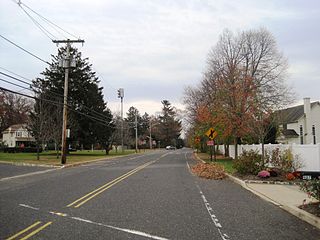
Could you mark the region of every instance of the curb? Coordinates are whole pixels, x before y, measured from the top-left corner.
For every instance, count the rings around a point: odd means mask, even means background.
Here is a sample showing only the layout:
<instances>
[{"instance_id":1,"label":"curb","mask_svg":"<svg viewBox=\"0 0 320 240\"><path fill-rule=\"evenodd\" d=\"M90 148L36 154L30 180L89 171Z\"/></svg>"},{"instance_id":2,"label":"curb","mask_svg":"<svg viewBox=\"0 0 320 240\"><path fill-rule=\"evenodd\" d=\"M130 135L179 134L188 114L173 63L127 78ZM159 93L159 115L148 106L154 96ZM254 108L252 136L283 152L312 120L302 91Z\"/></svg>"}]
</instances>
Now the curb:
<instances>
[{"instance_id":1,"label":"curb","mask_svg":"<svg viewBox=\"0 0 320 240\"><path fill-rule=\"evenodd\" d=\"M295 182L290 182L274 181L269 181L253 180L244 180L245 183L252 184L267 184L282 185L297 185L297 186L301 183Z\"/></svg>"},{"instance_id":2,"label":"curb","mask_svg":"<svg viewBox=\"0 0 320 240\"><path fill-rule=\"evenodd\" d=\"M266 182L258 181L252 181L250 180L244 181L227 173L226 174L230 180L237 184L238 184L247 190L258 196L264 200L270 202L275 205L283 209L291 214L308 223L319 229L320 229L320 218L313 215L301 209L296 206L283 205L277 202L265 195L250 188L247 184L248 183L272 184L288 185L292 185L294 184L289 184L264 181ZM201 162L205 163L205 161L204 161L198 157L196 153L194 153L194 155L196 159L201 161Z\"/></svg>"}]
</instances>

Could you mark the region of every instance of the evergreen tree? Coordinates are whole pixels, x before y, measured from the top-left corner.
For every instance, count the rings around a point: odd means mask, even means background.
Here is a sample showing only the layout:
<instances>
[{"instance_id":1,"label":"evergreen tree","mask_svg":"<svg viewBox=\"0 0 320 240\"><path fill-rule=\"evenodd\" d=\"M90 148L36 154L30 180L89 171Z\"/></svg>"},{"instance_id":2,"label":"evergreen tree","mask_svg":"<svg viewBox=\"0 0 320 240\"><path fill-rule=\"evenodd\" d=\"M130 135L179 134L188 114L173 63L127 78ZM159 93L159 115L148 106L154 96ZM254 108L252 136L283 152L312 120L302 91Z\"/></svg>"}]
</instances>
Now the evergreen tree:
<instances>
[{"instance_id":1,"label":"evergreen tree","mask_svg":"<svg viewBox=\"0 0 320 240\"><path fill-rule=\"evenodd\" d=\"M174 108L168 100L164 100L161 102L163 105L162 112L160 116L159 117L159 122L157 127L156 134L157 139L161 141L161 145L164 146L171 145L176 146L181 133L180 134L181 128L181 121L176 119L176 112Z\"/></svg>"},{"instance_id":2,"label":"evergreen tree","mask_svg":"<svg viewBox=\"0 0 320 240\"><path fill-rule=\"evenodd\" d=\"M129 127L128 132L129 132L129 136L131 139L135 139L135 119L137 114L137 122L140 123L141 121L141 117L139 112L138 109L132 106L128 109L128 112L126 113L127 117L125 119ZM140 131L139 127L139 123L138 125L138 135Z\"/></svg>"},{"instance_id":3,"label":"evergreen tree","mask_svg":"<svg viewBox=\"0 0 320 240\"><path fill-rule=\"evenodd\" d=\"M143 136L149 136L150 126L150 121L151 119L149 115L145 111L145 113L141 118L140 131L140 135Z\"/></svg>"},{"instance_id":4,"label":"evergreen tree","mask_svg":"<svg viewBox=\"0 0 320 240\"><path fill-rule=\"evenodd\" d=\"M82 58L81 53L75 48L70 48L70 54L77 65L69 70L68 111L68 126L71 130L71 137L69 141L87 149L93 144L98 143L108 149L109 139L111 135L113 127L111 123L112 115L103 99L102 88L98 86L100 81L92 70L92 65L88 62L88 58ZM53 56L52 64L42 72L43 78L37 78L33 83L33 87L38 96L40 94L42 99L46 99L47 103L54 109L58 106L62 109L61 105L63 97L64 85L64 69L59 66L59 61L64 58L67 49L63 47L58 50L57 56ZM34 115L40 115L38 108L34 108ZM58 128L52 129L54 131L61 131L62 125ZM51 131L47 127L45 131ZM48 111L52 111L49 106Z\"/></svg>"}]
</instances>

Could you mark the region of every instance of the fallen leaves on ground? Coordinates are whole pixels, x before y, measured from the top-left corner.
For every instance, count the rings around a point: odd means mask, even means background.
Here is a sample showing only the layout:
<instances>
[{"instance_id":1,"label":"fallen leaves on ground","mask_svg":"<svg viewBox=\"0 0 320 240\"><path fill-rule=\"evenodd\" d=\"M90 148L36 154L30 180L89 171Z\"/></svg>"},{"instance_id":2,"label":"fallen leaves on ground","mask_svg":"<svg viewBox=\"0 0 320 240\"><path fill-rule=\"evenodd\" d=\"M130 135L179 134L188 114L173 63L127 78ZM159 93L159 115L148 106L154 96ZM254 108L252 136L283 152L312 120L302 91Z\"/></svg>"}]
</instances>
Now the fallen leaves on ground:
<instances>
[{"instance_id":1,"label":"fallen leaves on ground","mask_svg":"<svg viewBox=\"0 0 320 240\"><path fill-rule=\"evenodd\" d=\"M208 179L213 179L217 180L224 179L226 176L223 166L213 163L198 163L191 168L193 173L200 177Z\"/></svg>"}]
</instances>

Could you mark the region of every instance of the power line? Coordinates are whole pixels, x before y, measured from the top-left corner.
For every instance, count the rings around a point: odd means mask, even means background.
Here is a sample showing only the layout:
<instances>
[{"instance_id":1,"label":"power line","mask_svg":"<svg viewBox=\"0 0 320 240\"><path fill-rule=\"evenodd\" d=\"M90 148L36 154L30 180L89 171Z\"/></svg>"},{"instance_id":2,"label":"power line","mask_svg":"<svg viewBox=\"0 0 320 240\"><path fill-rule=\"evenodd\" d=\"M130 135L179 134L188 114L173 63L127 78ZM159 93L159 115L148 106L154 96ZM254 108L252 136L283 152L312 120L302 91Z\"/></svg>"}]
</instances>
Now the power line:
<instances>
[{"instance_id":1,"label":"power line","mask_svg":"<svg viewBox=\"0 0 320 240\"><path fill-rule=\"evenodd\" d=\"M24 89L32 91L32 89L21 86L21 85L10 82L4 79L0 78L0 81L6 82L7 83L21 88Z\"/></svg>"},{"instance_id":2,"label":"power line","mask_svg":"<svg viewBox=\"0 0 320 240\"><path fill-rule=\"evenodd\" d=\"M0 70L1 69L16 76L17 76L30 82L31 82L33 81L29 79L20 75L13 72L7 69L0 66Z\"/></svg>"},{"instance_id":3,"label":"power line","mask_svg":"<svg viewBox=\"0 0 320 240\"><path fill-rule=\"evenodd\" d=\"M58 106L58 105L63 106L63 103L61 102L54 101L43 98L34 97L29 95L17 92L6 88L0 87L0 90L6 91L11 93L19 95L36 100L41 100L55 105ZM69 105L68 106L71 111L72 111L91 119L91 120L95 120L97 122L106 126L110 126L111 122L110 121L107 125L105 119L97 118L81 112L74 109ZM0 80L2 80L1 78Z\"/></svg>"},{"instance_id":4,"label":"power line","mask_svg":"<svg viewBox=\"0 0 320 240\"><path fill-rule=\"evenodd\" d=\"M7 38L0 34L0 37L7 41L13 45L17 47L30 55L45 63L49 65L51 65L50 63L37 56L29 51L20 46Z\"/></svg>"},{"instance_id":5,"label":"power line","mask_svg":"<svg viewBox=\"0 0 320 240\"><path fill-rule=\"evenodd\" d=\"M32 84L27 82L14 77L0 71L0 75L1 74L5 76L13 79L20 82L30 86Z\"/></svg>"},{"instance_id":6,"label":"power line","mask_svg":"<svg viewBox=\"0 0 320 240\"><path fill-rule=\"evenodd\" d=\"M59 29L73 37L77 39L78 37L62 28L48 19L43 16L25 4L23 3L21 3L20 6L22 5L24 6L44 20L53 26L54 26ZM62 35L67 38L64 34L60 33L61 32L55 29L56 31Z\"/></svg>"},{"instance_id":7,"label":"power line","mask_svg":"<svg viewBox=\"0 0 320 240\"><path fill-rule=\"evenodd\" d=\"M47 30L37 21L22 7L20 3L18 3L18 5L33 22L50 40L54 40L52 39L56 38L54 35ZM51 37L49 36L50 34L51 36Z\"/></svg>"},{"instance_id":8,"label":"power line","mask_svg":"<svg viewBox=\"0 0 320 240\"><path fill-rule=\"evenodd\" d=\"M11 78L15 80L23 83L29 86L29 88L26 88L20 85L12 83L6 80L2 79L0 80L6 82L13 85L20 87L24 89L31 90L31 84L29 83L14 77L8 74L4 73L0 71L0 75L1 74L7 77ZM81 107L82 107L86 109L90 111L89 112L93 113L93 115L95 114L97 116L101 117L105 117L104 115L88 107L83 104L75 103L74 100L73 100L69 98L68 101L70 103L77 104ZM62 97L63 97L63 95L54 91L50 90L47 90L48 93L51 93L57 96ZM13 71L12 73L14 74ZM21 75L20 77L22 77Z\"/></svg>"}]
</instances>

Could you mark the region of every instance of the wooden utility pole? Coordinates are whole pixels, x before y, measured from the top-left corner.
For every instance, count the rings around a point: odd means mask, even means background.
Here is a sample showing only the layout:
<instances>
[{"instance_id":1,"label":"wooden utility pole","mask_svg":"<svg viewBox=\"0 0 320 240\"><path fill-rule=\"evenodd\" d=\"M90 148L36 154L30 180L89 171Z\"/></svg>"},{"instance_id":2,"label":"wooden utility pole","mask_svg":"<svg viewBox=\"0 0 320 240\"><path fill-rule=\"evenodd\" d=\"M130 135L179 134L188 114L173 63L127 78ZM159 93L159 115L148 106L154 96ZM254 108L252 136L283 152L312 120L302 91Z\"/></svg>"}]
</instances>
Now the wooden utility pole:
<instances>
[{"instance_id":1,"label":"wooden utility pole","mask_svg":"<svg viewBox=\"0 0 320 240\"><path fill-rule=\"evenodd\" d=\"M61 149L61 164L65 164L66 162L66 158L67 148L66 144L67 128L67 107L68 89L68 85L69 71L70 67L73 67L73 64L71 64L70 49L71 43L84 43L84 40L72 40L66 39L68 40L53 40L53 43L59 44L60 43L65 43L66 45L66 56L64 60L63 58L63 62L62 66L65 70L64 92L63 116L62 136Z\"/></svg>"}]
</instances>

